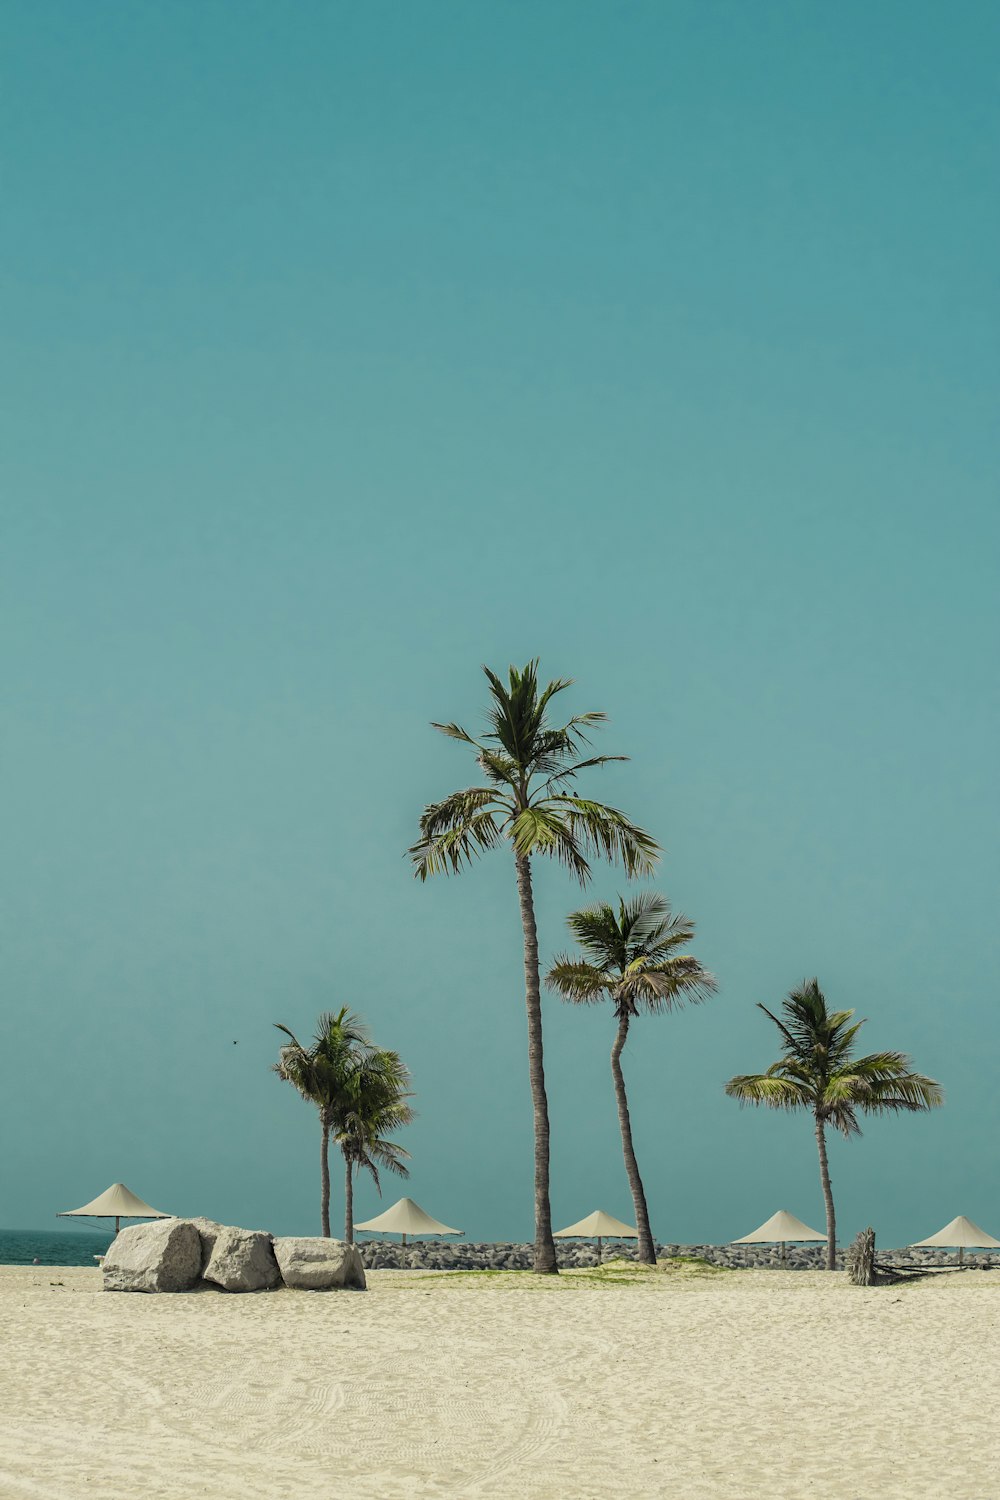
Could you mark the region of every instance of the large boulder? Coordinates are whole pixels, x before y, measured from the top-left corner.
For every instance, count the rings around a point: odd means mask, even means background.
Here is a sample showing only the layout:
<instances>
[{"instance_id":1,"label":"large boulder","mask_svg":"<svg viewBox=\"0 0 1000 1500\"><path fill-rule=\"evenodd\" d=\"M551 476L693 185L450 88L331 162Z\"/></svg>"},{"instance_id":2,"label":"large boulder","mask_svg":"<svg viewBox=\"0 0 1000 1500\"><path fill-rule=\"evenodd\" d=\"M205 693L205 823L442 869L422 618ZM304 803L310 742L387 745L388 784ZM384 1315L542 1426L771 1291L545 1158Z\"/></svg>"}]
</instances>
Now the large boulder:
<instances>
[{"instance_id":1,"label":"large boulder","mask_svg":"<svg viewBox=\"0 0 1000 1500\"><path fill-rule=\"evenodd\" d=\"M268 1289L280 1285L282 1279L272 1246L272 1237L269 1233L232 1227L219 1227L207 1262L202 1272L204 1279L232 1292L248 1292Z\"/></svg>"},{"instance_id":2,"label":"large boulder","mask_svg":"<svg viewBox=\"0 0 1000 1500\"><path fill-rule=\"evenodd\" d=\"M106 1255L102 1266L104 1291L179 1292L191 1289L199 1278L201 1269L201 1242L197 1229L188 1220L168 1219L130 1226L119 1232Z\"/></svg>"},{"instance_id":3,"label":"large boulder","mask_svg":"<svg viewBox=\"0 0 1000 1500\"><path fill-rule=\"evenodd\" d=\"M274 1252L283 1281L287 1287L308 1290L325 1290L346 1288L365 1289L366 1283L364 1270L360 1254L356 1246L335 1239L315 1237L276 1237L273 1242Z\"/></svg>"}]
</instances>

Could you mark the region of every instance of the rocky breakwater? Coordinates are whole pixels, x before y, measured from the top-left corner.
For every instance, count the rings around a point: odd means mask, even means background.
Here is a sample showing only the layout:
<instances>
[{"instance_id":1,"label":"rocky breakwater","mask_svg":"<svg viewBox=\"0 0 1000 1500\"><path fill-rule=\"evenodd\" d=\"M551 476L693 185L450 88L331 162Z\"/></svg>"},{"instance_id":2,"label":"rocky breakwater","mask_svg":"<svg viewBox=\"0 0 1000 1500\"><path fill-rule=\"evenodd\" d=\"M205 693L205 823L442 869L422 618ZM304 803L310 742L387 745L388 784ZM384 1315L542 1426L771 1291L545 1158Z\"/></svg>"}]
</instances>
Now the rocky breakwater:
<instances>
[{"instance_id":1,"label":"rocky breakwater","mask_svg":"<svg viewBox=\"0 0 1000 1500\"><path fill-rule=\"evenodd\" d=\"M404 1246L397 1242L373 1240L359 1246L364 1265L369 1269L433 1270L530 1270L533 1263L533 1246L529 1243L454 1243L430 1240ZM825 1244L787 1245L783 1261L779 1244L754 1246L661 1243L656 1246L658 1260L683 1259L700 1261L725 1269L821 1270L825 1264ZM876 1249L876 1264L883 1269L915 1270L954 1267L955 1255L951 1252L906 1247L901 1249ZM556 1241L557 1264L563 1269L590 1268L599 1264L595 1243ZM602 1260L637 1259L636 1245L625 1242L604 1241ZM1000 1267L1000 1255L965 1253L965 1265L971 1269ZM844 1250L837 1250L837 1268L844 1268Z\"/></svg>"},{"instance_id":2,"label":"rocky breakwater","mask_svg":"<svg viewBox=\"0 0 1000 1500\"><path fill-rule=\"evenodd\" d=\"M365 1289L366 1281L361 1257L356 1247L331 1238L275 1237L267 1232L222 1225L206 1219L167 1219L131 1226L120 1231L103 1260L104 1291L175 1292L210 1290L233 1292L271 1291L285 1287L306 1290Z\"/></svg>"}]
</instances>

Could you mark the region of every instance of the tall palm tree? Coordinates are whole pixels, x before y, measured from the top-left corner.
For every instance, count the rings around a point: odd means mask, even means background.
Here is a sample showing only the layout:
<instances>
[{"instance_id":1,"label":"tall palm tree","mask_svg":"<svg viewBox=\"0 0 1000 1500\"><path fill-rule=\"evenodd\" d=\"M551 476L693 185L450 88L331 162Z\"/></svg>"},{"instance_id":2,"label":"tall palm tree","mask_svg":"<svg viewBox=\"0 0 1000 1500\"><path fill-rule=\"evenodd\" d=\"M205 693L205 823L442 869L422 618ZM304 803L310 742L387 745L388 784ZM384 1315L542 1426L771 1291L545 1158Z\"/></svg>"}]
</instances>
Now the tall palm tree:
<instances>
[{"instance_id":1,"label":"tall palm tree","mask_svg":"<svg viewBox=\"0 0 1000 1500\"><path fill-rule=\"evenodd\" d=\"M388 1136L414 1119L414 1110L408 1105L410 1073L395 1051L376 1049L358 1063L346 1081L342 1104L337 1112L334 1135L345 1162L345 1240L351 1244L354 1239L353 1206L353 1178L362 1169L368 1170L381 1194L379 1167L385 1168L403 1177L408 1176L409 1153Z\"/></svg>"},{"instance_id":2,"label":"tall palm tree","mask_svg":"<svg viewBox=\"0 0 1000 1500\"><path fill-rule=\"evenodd\" d=\"M734 1076L725 1086L726 1093L740 1102L787 1110L807 1109L813 1116L827 1220L827 1270L836 1269L836 1220L824 1131L829 1123L847 1138L861 1134L857 1115L926 1111L943 1103L943 1090L936 1081L912 1071L910 1058L900 1052L888 1051L853 1057L854 1041L865 1020L850 1024L855 1010L829 1012L816 978L805 982L782 1002L783 1020L759 1004L780 1031L787 1052L762 1074Z\"/></svg>"},{"instance_id":3,"label":"tall palm tree","mask_svg":"<svg viewBox=\"0 0 1000 1500\"><path fill-rule=\"evenodd\" d=\"M284 1080L292 1084L302 1097L317 1106L321 1128L321 1214L322 1236L330 1237L330 1192L329 1147L330 1138L344 1110L348 1085L352 1075L375 1051L367 1029L359 1017L344 1007L336 1014L325 1012L320 1015L312 1045L304 1046L286 1026L275 1022L276 1028L290 1039L282 1048L273 1071Z\"/></svg>"},{"instance_id":4,"label":"tall palm tree","mask_svg":"<svg viewBox=\"0 0 1000 1500\"><path fill-rule=\"evenodd\" d=\"M561 861L584 886L590 878L589 855L600 854L621 862L629 876L651 872L659 851L654 839L617 810L574 794L571 788L579 773L625 756L584 756L589 732L607 719L601 711L576 715L562 725L553 724L550 714L552 700L572 683L558 678L540 689L535 659L521 669L510 666L507 685L489 668L483 668L489 684L488 729L478 740L456 723L433 724L440 732L473 748L482 774L482 784L462 789L425 808L420 821L420 840L409 852L421 881L437 873L458 873L478 855L506 843L513 851L523 935L529 1070L534 1119L535 1272L554 1274L557 1270L549 1201L549 1122L544 1078L538 942L533 897L531 861L536 854Z\"/></svg>"},{"instance_id":5,"label":"tall palm tree","mask_svg":"<svg viewBox=\"0 0 1000 1500\"><path fill-rule=\"evenodd\" d=\"M611 1051L611 1067L626 1171L632 1195L638 1232L638 1258L642 1263L657 1263L646 1199L633 1145L630 1116L621 1060L632 1020L644 1011L657 1015L687 1000L702 1001L717 989L715 979L695 957L683 951L694 937L694 925L679 914L673 915L665 897L652 893L636 896L630 903L619 897L617 910L606 902L570 914L567 924L585 953L581 959L559 954L546 977L546 983L568 1001L584 1004L611 1000L618 1025Z\"/></svg>"}]
</instances>

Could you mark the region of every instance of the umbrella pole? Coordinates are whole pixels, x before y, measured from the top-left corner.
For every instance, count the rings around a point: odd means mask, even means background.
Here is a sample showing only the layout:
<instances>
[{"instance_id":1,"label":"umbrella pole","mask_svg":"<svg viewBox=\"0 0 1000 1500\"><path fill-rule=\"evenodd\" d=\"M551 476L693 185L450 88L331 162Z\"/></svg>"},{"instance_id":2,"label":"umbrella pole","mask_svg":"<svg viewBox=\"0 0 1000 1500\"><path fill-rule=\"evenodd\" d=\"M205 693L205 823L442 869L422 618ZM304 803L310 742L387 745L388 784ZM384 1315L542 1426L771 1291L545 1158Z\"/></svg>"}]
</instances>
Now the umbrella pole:
<instances>
[{"instance_id":1,"label":"umbrella pole","mask_svg":"<svg viewBox=\"0 0 1000 1500\"><path fill-rule=\"evenodd\" d=\"M602 1264L602 1236L597 1236L597 1242L598 1264Z\"/></svg>"},{"instance_id":2,"label":"umbrella pole","mask_svg":"<svg viewBox=\"0 0 1000 1500\"><path fill-rule=\"evenodd\" d=\"M120 1230L120 1216L116 1216L115 1221L115 1231L116 1237Z\"/></svg>"},{"instance_id":3,"label":"umbrella pole","mask_svg":"<svg viewBox=\"0 0 1000 1500\"><path fill-rule=\"evenodd\" d=\"M958 1263L959 1267L962 1267L964 1262L963 1259L963 1247L959 1247L958 1254Z\"/></svg>"},{"instance_id":4,"label":"umbrella pole","mask_svg":"<svg viewBox=\"0 0 1000 1500\"><path fill-rule=\"evenodd\" d=\"M781 1264L784 1265L786 1261L786 1246L785 1242L781 1242L780 1249L781 1255L780 1253Z\"/></svg>"},{"instance_id":5,"label":"umbrella pole","mask_svg":"<svg viewBox=\"0 0 1000 1500\"><path fill-rule=\"evenodd\" d=\"M404 1231L402 1234L402 1246L405 1247L407 1242L406 1239L406 1234Z\"/></svg>"}]
</instances>

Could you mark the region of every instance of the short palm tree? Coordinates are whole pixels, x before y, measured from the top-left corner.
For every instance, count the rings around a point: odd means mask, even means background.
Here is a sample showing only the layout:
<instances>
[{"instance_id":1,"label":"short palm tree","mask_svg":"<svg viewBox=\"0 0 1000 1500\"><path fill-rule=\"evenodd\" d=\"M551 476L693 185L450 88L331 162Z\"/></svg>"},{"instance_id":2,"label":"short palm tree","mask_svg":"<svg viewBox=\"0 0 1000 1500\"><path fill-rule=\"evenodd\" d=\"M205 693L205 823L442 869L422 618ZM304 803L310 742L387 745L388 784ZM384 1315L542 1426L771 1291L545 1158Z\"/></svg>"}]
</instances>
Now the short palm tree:
<instances>
[{"instance_id":1,"label":"short palm tree","mask_svg":"<svg viewBox=\"0 0 1000 1500\"><path fill-rule=\"evenodd\" d=\"M584 957L557 956L545 982L568 1001L587 1004L610 999L618 1023L611 1051L611 1066L626 1171L633 1199L638 1235L638 1259L645 1264L657 1263L646 1199L633 1145L630 1116L621 1060L632 1020L643 1012L660 1015L686 1000L701 1001L716 990L715 978L686 950L694 936L694 925L679 914L673 915L666 899L651 892L627 902L619 896L617 909L607 902L570 914L567 924L583 950Z\"/></svg>"},{"instance_id":2,"label":"short palm tree","mask_svg":"<svg viewBox=\"0 0 1000 1500\"><path fill-rule=\"evenodd\" d=\"M887 1051L854 1058L854 1041L865 1020L850 1024L855 1010L829 1012L816 978L803 983L782 1002L783 1020L762 1005L758 1006L777 1025L787 1051L762 1074L734 1076L725 1086L726 1093L740 1102L787 1110L807 1109L813 1116L827 1220L827 1270L836 1269L836 1224L825 1137L825 1128L829 1123L846 1137L861 1134L857 1115L926 1111L943 1103L943 1090L936 1081L912 1071L910 1058L899 1052Z\"/></svg>"},{"instance_id":3,"label":"short palm tree","mask_svg":"<svg viewBox=\"0 0 1000 1500\"><path fill-rule=\"evenodd\" d=\"M334 1136L345 1162L345 1240L351 1244L354 1239L353 1206L353 1177L364 1168L369 1172L381 1194L380 1167L403 1177L408 1176L409 1152L389 1138L395 1131L412 1122L415 1113L408 1103L410 1074L396 1052L377 1048L360 1061L347 1080L342 1106L337 1113Z\"/></svg>"},{"instance_id":4,"label":"short palm tree","mask_svg":"<svg viewBox=\"0 0 1000 1500\"><path fill-rule=\"evenodd\" d=\"M571 682L559 678L540 688L535 660L520 669L510 666L506 685L491 669L483 667L489 684L488 730L478 740L456 723L434 724L440 732L473 748L482 774L482 784L456 791L425 809L420 821L420 840L409 852L421 880L438 873L458 873L481 853L507 843L513 852L523 933L529 1072L534 1118L535 1272L553 1274L557 1271L549 1201L549 1122L544 1079L538 943L530 862L536 854L561 861L584 886L590 878L589 855L600 854L622 863L629 876L651 872L659 851L654 840L620 811L577 795L571 789L580 771L626 757L584 755L589 732L607 719L605 713L593 712L575 716L560 726L551 722L551 703Z\"/></svg>"},{"instance_id":5,"label":"short palm tree","mask_svg":"<svg viewBox=\"0 0 1000 1500\"><path fill-rule=\"evenodd\" d=\"M272 1070L295 1087L299 1094L318 1108L321 1128L321 1223L323 1236L330 1237L330 1195L329 1138L345 1135L354 1143L349 1148L360 1165L365 1154L376 1160L383 1144L378 1137L390 1128L390 1093L397 1084L396 1108L401 1111L396 1123L404 1124L412 1117L405 1103L408 1073L396 1054L376 1048L362 1019L344 1007L337 1013L321 1013L312 1045L304 1046L286 1026L276 1023L276 1028L289 1038ZM376 1121L374 1138L367 1135L373 1114ZM385 1113L378 1129L378 1109Z\"/></svg>"}]
</instances>

